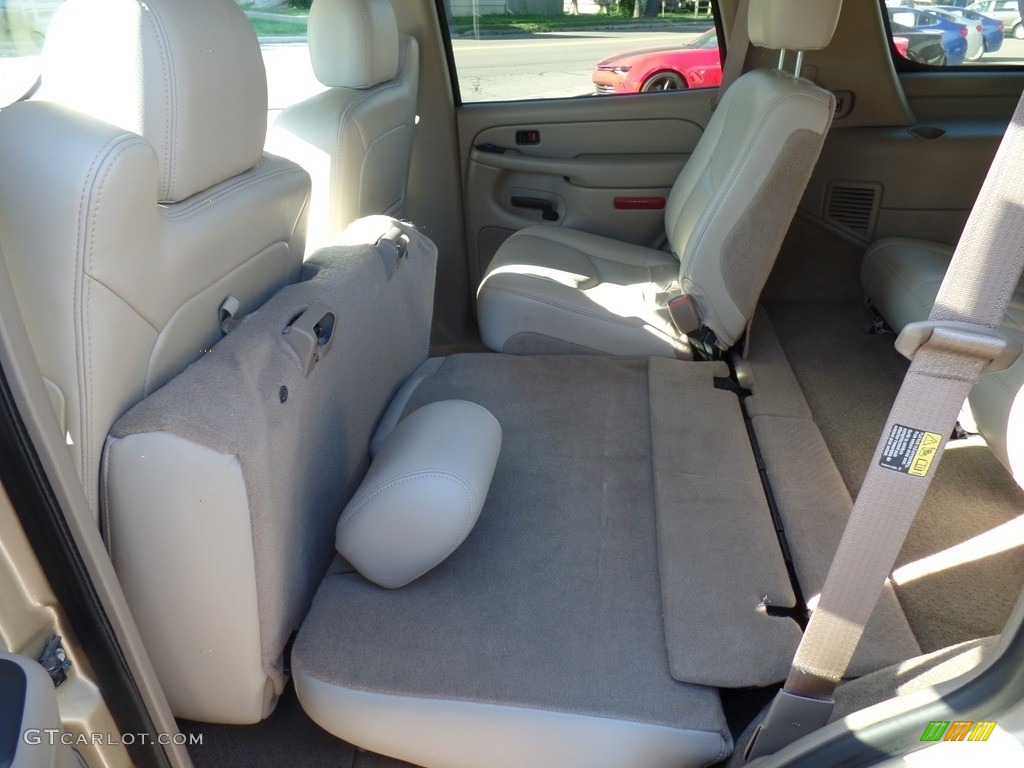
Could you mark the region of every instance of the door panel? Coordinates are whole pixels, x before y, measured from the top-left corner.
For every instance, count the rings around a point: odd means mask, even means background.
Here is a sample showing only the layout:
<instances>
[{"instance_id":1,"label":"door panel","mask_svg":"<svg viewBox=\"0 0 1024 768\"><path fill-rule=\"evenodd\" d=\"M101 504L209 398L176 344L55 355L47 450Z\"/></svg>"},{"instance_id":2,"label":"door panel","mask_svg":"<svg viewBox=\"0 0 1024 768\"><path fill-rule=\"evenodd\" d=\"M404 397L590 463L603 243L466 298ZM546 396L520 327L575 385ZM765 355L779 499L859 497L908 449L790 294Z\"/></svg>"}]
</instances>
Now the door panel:
<instances>
[{"instance_id":1,"label":"door panel","mask_svg":"<svg viewBox=\"0 0 1024 768\"><path fill-rule=\"evenodd\" d=\"M518 229L539 224L570 227L656 248L664 242L664 202L674 181L694 149L710 117L711 92L689 92L535 102L474 104L461 107L458 114L460 146L463 158L467 238L471 281L476 285L500 244Z\"/></svg>"},{"instance_id":2,"label":"door panel","mask_svg":"<svg viewBox=\"0 0 1024 768\"><path fill-rule=\"evenodd\" d=\"M970 71L903 72L899 77L913 120L908 126L845 128L838 122L829 136L800 208L846 238L865 244L882 237L897 236L921 238L956 244L1024 85L1024 72L994 72L978 68Z\"/></svg>"}]
</instances>

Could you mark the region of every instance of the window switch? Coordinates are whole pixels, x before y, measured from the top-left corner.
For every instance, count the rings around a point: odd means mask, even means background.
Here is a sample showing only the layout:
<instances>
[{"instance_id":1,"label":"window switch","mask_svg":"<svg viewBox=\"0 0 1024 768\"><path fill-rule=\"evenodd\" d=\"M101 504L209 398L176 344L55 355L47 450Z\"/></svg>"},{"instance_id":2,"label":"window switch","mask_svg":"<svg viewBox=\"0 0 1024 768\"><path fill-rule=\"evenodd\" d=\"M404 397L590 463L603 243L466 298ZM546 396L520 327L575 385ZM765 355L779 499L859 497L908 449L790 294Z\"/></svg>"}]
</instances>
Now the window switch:
<instances>
[{"instance_id":1,"label":"window switch","mask_svg":"<svg viewBox=\"0 0 1024 768\"><path fill-rule=\"evenodd\" d=\"M536 145L540 143L540 134L538 130L530 129L532 130L522 130L516 131L515 139L517 145Z\"/></svg>"}]
</instances>

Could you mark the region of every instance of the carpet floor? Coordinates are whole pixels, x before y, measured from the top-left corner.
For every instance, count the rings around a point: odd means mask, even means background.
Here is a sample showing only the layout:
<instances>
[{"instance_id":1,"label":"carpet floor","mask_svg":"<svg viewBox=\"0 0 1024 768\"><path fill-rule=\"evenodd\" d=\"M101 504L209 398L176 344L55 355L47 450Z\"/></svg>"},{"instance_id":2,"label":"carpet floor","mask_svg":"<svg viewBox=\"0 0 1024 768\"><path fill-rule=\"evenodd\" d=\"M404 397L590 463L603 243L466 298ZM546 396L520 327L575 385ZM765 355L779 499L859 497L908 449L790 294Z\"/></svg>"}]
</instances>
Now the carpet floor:
<instances>
[{"instance_id":1,"label":"carpet floor","mask_svg":"<svg viewBox=\"0 0 1024 768\"><path fill-rule=\"evenodd\" d=\"M945 456L897 561L897 569L946 551L991 531L989 538L999 537L1002 551L979 556L976 552L931 569L923 568L896 586L897 594L924 653L1001 631L1024 585L1024 536L1012 536L1024 510L1024 495L998 460L978 440L954 441ZM772 304L765 308L832 455L852 495L857 495L880 433L907 368L907 363L893 348L894 336L867 334L873 318L868 311L859 304Z\"/></svg>"}]
</instances>

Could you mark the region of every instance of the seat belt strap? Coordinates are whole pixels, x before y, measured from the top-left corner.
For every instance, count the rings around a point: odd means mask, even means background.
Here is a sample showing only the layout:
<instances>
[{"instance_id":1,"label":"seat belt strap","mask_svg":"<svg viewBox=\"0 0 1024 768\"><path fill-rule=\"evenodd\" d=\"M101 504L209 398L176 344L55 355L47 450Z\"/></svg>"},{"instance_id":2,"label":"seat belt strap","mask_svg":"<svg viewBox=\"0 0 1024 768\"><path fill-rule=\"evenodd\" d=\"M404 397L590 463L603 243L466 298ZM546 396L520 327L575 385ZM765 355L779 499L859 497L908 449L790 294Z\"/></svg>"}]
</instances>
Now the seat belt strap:
<instances>
[{"instance_id":1,"label":"seat belt strap","mask_svg":"<svg viewBox=\"0 0 1024 768\"><path fill-rule=\"evenodd\" d=\"M1024 156L1024 100L1022 96L964 229L928 320L908 326L896 341L897 349L912 361L887 421L823 587L820 599L799 645L788 678L747 750L747 760L770 754L827 723L832 711L832 694L843 677L935 471L968 392L982 373L1004 369L1021 356L1021 346L1006 340L997 332L1024 265L1024 177L1019 172L1019 162Z\"/></svg>"},{"instance_id":2,"label":"seat belt strap","mask_svg":"<svg viewBox=\"0 0 1024 768\"><path fill-rule=\"evenodd\" d=\"M749 0L738 0L732 27L728 39L726 59L718 92L712 103L713 108L717 106L727 89L742 74L750 43L748 18L749 14Z\"/></svg>"}]
</instances>

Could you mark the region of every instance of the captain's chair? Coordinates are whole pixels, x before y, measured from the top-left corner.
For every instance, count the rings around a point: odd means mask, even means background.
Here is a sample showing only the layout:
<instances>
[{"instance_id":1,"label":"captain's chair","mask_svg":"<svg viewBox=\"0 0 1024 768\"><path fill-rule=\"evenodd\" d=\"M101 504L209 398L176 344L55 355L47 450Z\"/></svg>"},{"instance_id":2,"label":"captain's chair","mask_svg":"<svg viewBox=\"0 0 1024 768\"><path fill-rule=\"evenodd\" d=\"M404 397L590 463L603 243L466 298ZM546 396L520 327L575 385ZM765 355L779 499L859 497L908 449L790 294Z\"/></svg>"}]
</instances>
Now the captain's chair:
<instances>
[{"instance_id":1,"label":"captain's chair","mask_svg":"<svg viewBox=\"0 0 1024 768\"><path fill-rule=\"evenodd\" d=\"M681 356L688 354L690 333L712 348L728 349L737 342L745 330L819 154L835 109L833 94L798 76L803 51L827 47L837 23L841 0L749 0L749 33L753 45L784 50L797 50L796 74L762 68L744 74L725 92L696 149L677 178L666 205L665 224L670 253L553 225L534 226L517 232L499 248L478 289L478 316L483 342L496 351L526 353L598 351L611 354ZM692 327L679 334L670 319L667 301L683 293L690 297Z\"/></svg>"},{"instance_id":2,"label":"captain's chair","mask_svg":"<svg viewBox=\"0 0 1024 768\"><path fill-rule=\"evenodd\" d=\"M405 213L406 190L416 112L419 58L417 40L399 33L391 0L315 0L309 13L308 28L309 52L315 76L329 89L287 109L276 120L268 137L268 150L291 159L303 166L314 179L307 242L307 252L331 243L354 219L373 214L386 214L402 218Z\"/></svg>"},{"instance_id":3,"label":"captain's chair","mask_svg":"<svg viewBox=\"0 0 1024 768\"><path fill-rule=\"evenodd\" d=\"M289 161L263 155L267 106L265 71L258 43L247 19L232 0L67 0L53 20L43 53L43 88L39 99L12 105L0 112L0 251L8 267L38 363L87 496L97 513L101 453L109 428L122 413L180 372L221 337L223 321L255 309L279 288L298 279L304 248L305 215L310 183L307 173Z\"/></svg>"}]
</instances>

